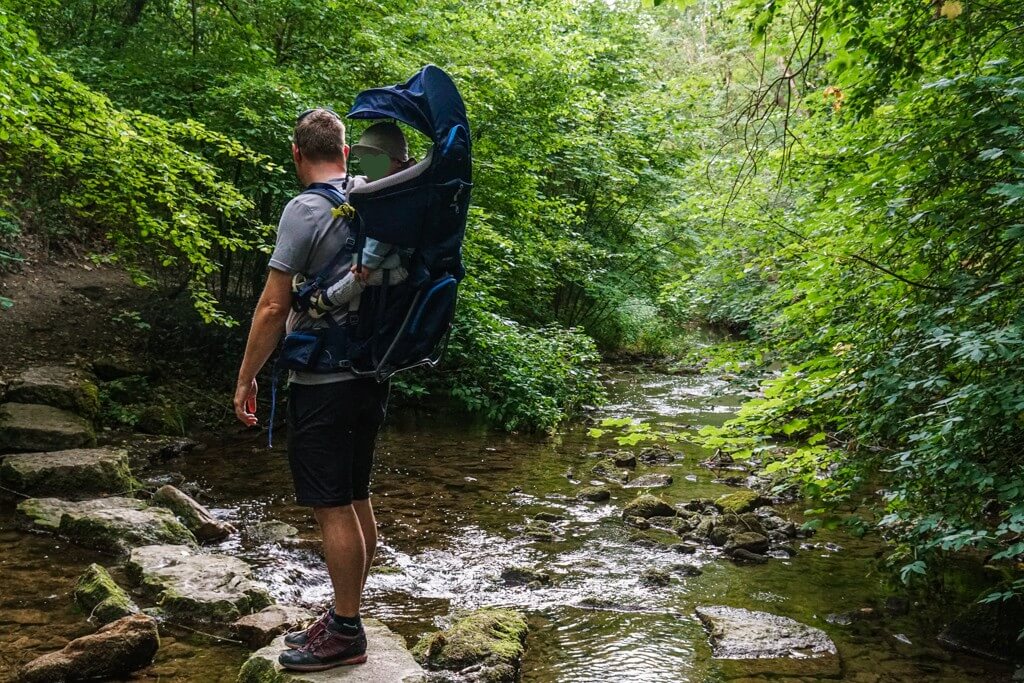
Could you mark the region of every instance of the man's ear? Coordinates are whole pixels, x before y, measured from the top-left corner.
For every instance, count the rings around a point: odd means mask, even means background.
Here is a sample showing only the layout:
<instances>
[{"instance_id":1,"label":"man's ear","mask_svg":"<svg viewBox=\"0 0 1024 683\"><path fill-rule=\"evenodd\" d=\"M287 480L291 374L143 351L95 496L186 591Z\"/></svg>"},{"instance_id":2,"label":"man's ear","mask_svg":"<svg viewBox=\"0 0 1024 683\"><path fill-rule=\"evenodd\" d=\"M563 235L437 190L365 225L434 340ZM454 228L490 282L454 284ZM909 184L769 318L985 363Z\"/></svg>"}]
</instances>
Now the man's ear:
<instances>
[{"instance_id":1,"label":"man's ear","mask_svg":"<svg viewBox=\"0 0 1024 683\"><path fill-rule=\"evenodd\" d=\"M291 148L292 146L292 151L293 161L297 164L301 161L301 153L299 149L295 143L292 143Z\"/></svg>"},{"instance_id":2,"label":"man's ear","mask_svg":"<svg viewBox=\"0 0 1024 683\"><path fill-rule=\"evenodd\" d=\"M350 150L350 148L348 144L344 144L346 145L343 145L343 157L346 162L348 161Z\"/></svg>"}]
</instances>

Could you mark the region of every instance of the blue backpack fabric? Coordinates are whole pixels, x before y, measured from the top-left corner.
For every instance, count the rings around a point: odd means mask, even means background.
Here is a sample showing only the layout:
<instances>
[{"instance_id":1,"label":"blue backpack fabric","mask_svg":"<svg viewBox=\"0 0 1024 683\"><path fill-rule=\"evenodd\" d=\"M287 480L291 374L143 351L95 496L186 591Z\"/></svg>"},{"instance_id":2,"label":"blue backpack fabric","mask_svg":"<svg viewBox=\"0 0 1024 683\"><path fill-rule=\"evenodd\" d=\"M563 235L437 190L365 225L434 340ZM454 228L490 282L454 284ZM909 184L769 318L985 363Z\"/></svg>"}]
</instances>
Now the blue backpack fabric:
<instances>
[{"instance_id":1,"label":"blue backpack fabric","mask_svg":"<svg viewBox=\"0 0 1024 683\"><path fill-rule=\"evenodd\" d=\"M452 79L436 66L428 65L404 84L366 90L358 95L347 117L359 119L397 119L430 137L433 144L430 154L411 170L353 189L344 196L332 186L316 184L304 190L324 197L348 219L352 236L324 270L305 281L292 297L297 311L308 307L311 293L330 284L328 280L343 262L360 252L367 236L411 251L408 279L394 286L387 283L363 290L358 310L334 320L328 315L328 326L320 329L295 331L285 338L278 362L284 368L322 374L345 371L383 381L402 370L424 365L436 365L442 356L455 314L458 286L465 274L461 254L472 185L471 139L464 104Z\"/></svg>"}]
</instances>

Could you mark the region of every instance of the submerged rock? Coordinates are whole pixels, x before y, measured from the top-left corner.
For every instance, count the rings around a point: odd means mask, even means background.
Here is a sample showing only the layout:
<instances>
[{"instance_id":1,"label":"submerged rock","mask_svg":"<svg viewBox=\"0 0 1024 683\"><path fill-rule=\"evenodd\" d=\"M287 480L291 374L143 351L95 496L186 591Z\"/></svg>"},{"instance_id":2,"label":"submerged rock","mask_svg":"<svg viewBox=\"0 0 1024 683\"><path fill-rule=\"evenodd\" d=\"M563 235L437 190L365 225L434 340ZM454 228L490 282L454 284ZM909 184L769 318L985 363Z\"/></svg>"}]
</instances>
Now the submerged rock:
<instances>
[{"instance_id":1,"label":"submerged rock","mask_svg":"<svg viewBox=\"0 0 1024 683\"><path fill-rule=\"evenodd\" d=\"M53 451L91 446L95 445L96 439L92 426L87 420L66 410L45 405L9 402L0 405L0 452L28 451Z\"/></svg>"},{"instance_id":2,"label":"submerged rock","mask_svg":"<svg viewBox=\"0 0 1024 683\"><path fill-rule=\"evenodd\" d=\"M379 621L372 619L362 619L367 636L369 657L366 663L356 666L345 667L314 673L285 672L277 662L278 655L286 648L282 637L277 638L272 644L254 653L242 666L238 676L237 683L382 683L424 683L426 679L424 671L408 651L402 637L392 632Z\"/></svg>"},{"instance_id":3,"label":"submerged rock","mask_svg":"<svg viewBox=\"0 0 1024 683\"><path fill-rule=\"evenodd\" d=\"M671 475L660 473L648 473L637 477L623 486L626 488L657 488L669 486L673 483L673 479Z\"/></svg>"},{"instance_id":4,"label":"submerged rock","mask_svg":"<svg viewBox=\"0 0 1024 683\"><path fill-rule=\"evenodd\" d=\"M654 568L649 568L640 574L640 583L646 586L653 587L664 587L670 585L672 576L670 572L666 570Z\"/></svg>"},{"instance_id":5,"label":"submerged rock","mask_svg":"<svg viewBox=\"0 0 1024 683\"><path fill-rule=\"evenodd\" d=\"M234 529L230 524L216 519L207 509L192 498L178 489L171 485L165 485L156 490L151 500L153 504L166 508L172 511L196 537L201 542L208 542L219 541L227 538Z\"/></svg>"},{"instance_id":6,"label":"submerged rock","mask_svg":"<svg viewBox=\"0 0 1024 683\"><path fill-rule=\"evenodd\" d=\"M0 468L0 482L6 487L30 496L55 496L76 499L100 495L126 493L140 486L132 476L129 468L127 452L120 450L98 449L71 449L51 452L25 453L6 456Z\"/></svg>"},{"instance_id":7,"label":"submerged rock","mask_svg":"<svg viewBox=\"0 0 1024 683\"><path fill-rule=\"evenodd\" d=\"M762 505L766 505L768 501L755 491L745 489L721 496L715 503L724 512L738 514L750 512Z\"/></svg>"},{"instance_id":8,"label":"submerged rock","mask_svg":"<svg viewBox=\"0 0 1024 683\"><path fill-rule=\"evenodd\" d=\"M463 672L460 680L493 683L512 683L519 678L528 628L524 617L514 610L489 608L478 610L457 620L449 629L424 636L412 650L414 656L426 669L438 671ZM467 677L465 670L471 667L473 671Z\"/></svg>"},{"instance_id":9,"label":"submerged rock","mask_svg":"<svg viewBox=\"0 0 1024 683\"><path fill-rule=\"evenodd\" d=\"M635 469L637 465L637 460L636 456L628 452L616 452L611 455L611 459L615 467L627 469Z\"/></svg>"},{"instance_id":10,"label":"submerged rock","mask_svg":"<svg viewBox=\"0 0 1024 683\"><path fill-rule=\"evenodd\" d=\"M624 518L635 516L645 518L656 517L675 516L676 512L674 508L663 500L653 495L645 494L639 496L627 504L622 513Z\"/></svg>"},{"instance_id":11,"label":"submerged rock","mask_svg":"<svg viewBox=\"0 0 1024 683\"><path fill-rule=\"evenodd\" d=\"M730 536L726 542L724 547L725 553L733 553L738 550L745 550L752 553L762 554L768 551L769 547L769 542L768 538L761 534L754 532L739 532Z\"/></svg>"},{"instance_id":12,"label":"submerged rock","mask_svg":"<svg viewBox=\"0 0 1024 683\"><path fill-rule=\"evenodd\" d=\"M201 554L189 546L175 545L150 545L133 549L125 566L133 580L146 592L152 595L157 603L169 616L186 621L228 623L269 606L273 601L265 587L252 580L251 567L240 558L216 554Z\"/></svg>"},{"instance_id":13,"label":"submerged rock","mask_svg":"<svg viewBox=\"0 0 1024 683\"><path fill-rule=\"evenodd\" d=\"M90 419L95 418L99 411L99 392L97 386L86 373L67 366L42 366L27 369L12 380L5 394L5 401L27 404L40 404L62 409Z\"/></svg>"},{"instance_id":14,"label":"submerged rock","mask_svg":"<svg viewBox=\"0 0 1024 683\"><path fill-rule=\"evenodd\" d=\"M231 624L230 631L238 638L252 648L258 648L266 646L276 637L289 631L297 629L312 621L316 616L309 610L298 606L280 605L271 605L257 612L246 615Z\"/></svg>"},{"instance_id":15,"label":"submerged rock","mask_svg":"<svg viewBox=\"0 0 1024 683\"><path fill-rule=\"evenodd\" d=\"M298 535L298 528L279 520L267 520L244 526L244 530L246 535L250 541L260 543L278 543Z\"/></svg>"},{"instance_id":16,"label":"submerged rock","mask_svg":"<svg viewBox=\"0 0 1024 683\"><path fill-rule=\"evenodd\" d=\"M608 458L600 461L591 467L591 472L598 477L622 483L628 481L629 477L629 473L625 470L618 467L612 459Z\"/></svg>"},{"instance_id":17,"label":"submerged rock","mask_svg":"<svg viewBox=\"0 0 1024 683\"><path fill-rule=\"evenodd\" d=\"M95 633L71 641L62 650L39 657L23 667L19 675L19 680L29 683L45 683L83 681L102 679L121 678L149 664L153 659L159 647L159 635L156 621L148 616L138 614L128 616L103 626Z\"/></svg>"},{"instance_id":18,"label":"submerged rock","mask_svg":"<svg viewBox=\"0 0 1024 683\"><path fill-rule=\"evenodd\" d=\"M696 607L696 614L708 631L713 655L716 659L733 660L728 668L733 669L733 673L749 676L759 675L837 677L841 674L840 661L835 645L824 632L786 617L739 608L719 606Z\"/></svg>"},{"instance_id":19,"label":"submerged rock","mask_svg":"<svg viewBox=\"0 0 1024 683\"><path fill-rule=\"evenodd\" d=\"M160 543L195 545L195 538L175 517L170 511L159 507L151 507L136 498L109 497L76 502L47 498L32 498L24 501L17 506L18 513L33 529L56 533L79 545L114 554L127 554L132 547Z\"/></svg>"},{"instance_id":20,"label":"submerged rock","mask_svg":"<svg viewBox=\"0 0 1024 683\"><path fill-rule=\"evenodd\" d=\"M556 522L563 521L566 519L564 515L548 512L541 512L534 515L534 519L539 521L551 523Z\"/></svg>"},{"instance_id":21,"label":"submerged rock","mask_svg":"<svg viewBox=\"0 0 1024 683\"><path fill-rule=\"evenodd\" d=\"M682 454L677 454L667 449L663 447L650 447L642 450L637 457L639 461L648 464L663 464L673 462L677 457L677 455L681 457Z\"/></svg>"},{"instance_id":22,"label":"submerged rock","mask_svg":"<svg viewBox=\"0 0 1024 683\"><path fill-rule=\"evenodd\" d=\"M90 618L94 618L102 625L139 612L138 608L127 594L113 579L104 567L94 563L89 566L79 579L74 590L74 598L76 603Z\"/></svg>"},{"instance_id":23,"label":"submerged rock","mask_svg":"<svg viewBox=\"0 0 1024 683\"><path fill-rule=\"evenodd\" d=\"M502 570L501 575L501 579L506 586L541 586L550 584L551 580L550 575L542 571L528 567L516 566L512 566Z\"/></svg>"},{"instance_id":24,"label":"submerged rock","mask_svg":"<svg viewBox=\"0 0 1024 683\"><path fill-rule=\"evenodd\" d=\"M588 486L580 489L576 495L577 499L593 502L601 502L609 500L611 496L610 490L605 487Z\"/></svg>"}]
</instances>

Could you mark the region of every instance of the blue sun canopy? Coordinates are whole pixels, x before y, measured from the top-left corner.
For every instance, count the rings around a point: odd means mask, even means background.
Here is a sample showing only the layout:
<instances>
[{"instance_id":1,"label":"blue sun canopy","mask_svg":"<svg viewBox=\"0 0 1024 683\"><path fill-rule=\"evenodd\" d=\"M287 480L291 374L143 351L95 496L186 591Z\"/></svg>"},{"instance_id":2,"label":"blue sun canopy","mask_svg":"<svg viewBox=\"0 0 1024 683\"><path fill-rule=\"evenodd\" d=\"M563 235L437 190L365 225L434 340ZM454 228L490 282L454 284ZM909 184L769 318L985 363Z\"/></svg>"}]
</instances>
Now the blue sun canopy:
<instances>
[{"instance_id":1,"label":"blue sun canopy","mask_svg":"<svg viewBox=\"0 0 1024 683\"><path fill-rule=\"evenodd\" d=\"M427 65L403 84L368 89L360 92L347 115L350 119L397 119L422 133L438 146L443 145L450 131L460 125L468 136L469 128L464 102L452 79L439 66Z\"/></svg>"}]
</instances>

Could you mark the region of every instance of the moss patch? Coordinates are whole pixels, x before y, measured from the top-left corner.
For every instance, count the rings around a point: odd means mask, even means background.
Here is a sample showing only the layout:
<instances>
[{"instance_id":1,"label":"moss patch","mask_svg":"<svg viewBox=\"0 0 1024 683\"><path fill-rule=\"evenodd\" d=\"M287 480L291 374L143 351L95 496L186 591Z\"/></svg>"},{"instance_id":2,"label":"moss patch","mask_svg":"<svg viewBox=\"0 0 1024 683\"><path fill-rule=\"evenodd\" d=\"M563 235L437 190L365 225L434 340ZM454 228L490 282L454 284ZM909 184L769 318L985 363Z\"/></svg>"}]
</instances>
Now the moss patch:
<instances>
[{"instance_id":1,"label":"moss patch","mask_svg":"<svg viewBox=\"0 0 1024 683\"><path fill-rule=\"evenodd\" d=\"M91 564L78 580L74 592L74 600L82 611L94 618L102 625L131 614L138 612L138 608L123 589L118 586L106 569L97 564Z\"/></svg>"},{"instance_id":2,"label":"moss patch","mask_svg":"<svg viewBox=\"0 0 1024 683\"><path fill-rule=\"evenodd\" d=\"M488 678L484 680L511 681L517 676L524 651L528 627L523 615L507 609L481 609L461 618L449 629L424 636L412 650L412 655L428 669L458 671L477 664L492 669L497 678Z\"/></svg>"},{"instance_id":3,"label":"moss patch","mask_svg":"<svg viewBox=\"0 0 1024 683\"><path fill-rule=\"evenodd\" d=\"M622 517L626 518L634 516L646 519L652 517L671 517L676 515L675 509L665 501L653 495L645 494L639 496L625 506Z\"/></svg>"},{"instance_id":4,"label":"moss patch","mask_svg":"<svg viewBox=\"0 0 1024 683\"><path fill-rule=\"evenodd\" d=\"M763 504L763 499L759 493L747 489L724 495L716 500L716 505L724 512L728 512L739 514L748 512L758 507Z\"/></svg>"}]
</instances>

